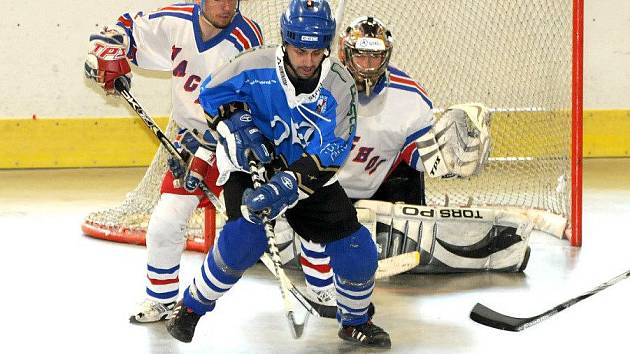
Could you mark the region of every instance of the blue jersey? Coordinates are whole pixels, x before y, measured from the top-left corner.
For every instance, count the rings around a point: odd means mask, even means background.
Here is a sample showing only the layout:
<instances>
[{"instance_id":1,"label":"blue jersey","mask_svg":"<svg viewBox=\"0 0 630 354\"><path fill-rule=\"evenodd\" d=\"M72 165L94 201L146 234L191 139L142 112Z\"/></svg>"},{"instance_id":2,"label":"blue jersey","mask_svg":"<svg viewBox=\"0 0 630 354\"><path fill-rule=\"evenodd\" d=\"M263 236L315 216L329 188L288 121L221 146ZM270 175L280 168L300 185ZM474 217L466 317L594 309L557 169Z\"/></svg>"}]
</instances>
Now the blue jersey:
<instances>
[{"instance_id":1,"label":"blue jersey","mask_svg":"<svg viewBox=\"0 0 630 354\"><path fill-rule=\"evenodd\" d=\"M317 188L331 181L339 167L345 162L351 149L356 129L356 90L353 78L340 62L332 58L328 58L323 61L318 87L311 93L296 95L294 87L286 75L282 47L266 47L244 52L210 75L202 84L199 100L206 113L216 117L220 106L234 102L243 102L248 105L256 125L265 137L274 143L276 156L282 160L286 168L296 173L302 191L311 194Z\"/></svg>"}]
</instances>

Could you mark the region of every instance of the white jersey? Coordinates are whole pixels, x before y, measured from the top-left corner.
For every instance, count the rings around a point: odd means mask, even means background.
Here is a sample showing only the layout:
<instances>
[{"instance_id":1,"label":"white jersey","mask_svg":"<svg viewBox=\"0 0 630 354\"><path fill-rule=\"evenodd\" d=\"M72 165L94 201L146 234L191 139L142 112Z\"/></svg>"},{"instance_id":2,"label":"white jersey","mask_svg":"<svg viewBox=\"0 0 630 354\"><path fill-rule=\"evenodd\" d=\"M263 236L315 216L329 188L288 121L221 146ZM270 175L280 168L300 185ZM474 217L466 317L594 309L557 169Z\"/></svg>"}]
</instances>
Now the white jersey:
<instances>
[{"instance_id":1,"label":"white jersey","mask_svg":"<svg viewBox=\"0 0 630 354\"><path fill-rule=\"evenodd\" d=\"M432 128L433 123L432 102L423 88L402 71L390 66L387 74L374 88L372 95L368 98L363 92L358 95L358 110L357 129L351 153L338 173L338 179L351 199L368 199L375 193L386 178L400 162L404 161L417 170L423 171L423 166L414 142Z\"/></svg>"},{"instance_id":2,"label":"white jersey","mask_svg":"<svg viewBox=\"0 0 630 354\"><path fill-rule=\"evenodd\" d=\"M172 72L171 86L172 90L172 109L171 116L180 127L205 131L208 127L201 107L198 103L199 87L208 74L242 51L263 44L261 28L253 21L237 13L231 24L208 41L203 42L199 19L200 13L198 4L177 4L161 8L153 12L135 15L125 14L119 17L117 24L124 28L130 40L128 56L135 65L145 69Z\"/></svg>"}]
</instances>

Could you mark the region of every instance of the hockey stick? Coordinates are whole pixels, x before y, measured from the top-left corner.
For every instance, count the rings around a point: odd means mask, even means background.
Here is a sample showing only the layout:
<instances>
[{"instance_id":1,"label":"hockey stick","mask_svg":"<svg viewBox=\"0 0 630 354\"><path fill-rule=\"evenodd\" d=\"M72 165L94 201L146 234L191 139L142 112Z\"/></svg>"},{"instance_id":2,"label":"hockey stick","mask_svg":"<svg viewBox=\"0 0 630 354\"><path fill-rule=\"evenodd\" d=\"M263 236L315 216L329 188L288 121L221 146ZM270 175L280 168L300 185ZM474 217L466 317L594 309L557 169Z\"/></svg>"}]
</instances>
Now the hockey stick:
<instances>
[{"instance_id":1,"label":"hockey stick","mask_svg":"<svg viewBox=\"0 0 630 354\"><path fill-rule=\"evenodd\" d=\"M520 331L532 326L585 299L605 289L630 276L630 269L612 279L585 293L562 303L549 310L538 315L526 318L512 317L497 312L479 303L475 305L470 314L471 319L483 325L503 330L512 331Z\"/></svg>"},{"instance_id":2,"label":"hockey stick","mask_svg":"<svg viewBox=\"0 0 630 354\"><path fill-rule=\"evenodd\" d=\"M291 291L291 288L296 289L289 280L281 266L281 261L276 242L273 226L268 217L268 211L263 211L261 215L268 244L268 249L271 255L271 259L273 263L273 273L279 281L281 293L283 300L286 314L293 337L297 339L302 336L306 323L309 317L310 311L306 312L304 319L301 323L297 323L295 319L295 314L292 303L289 301L288 294L290 291L298 300L303 305L308 304L302 296L303 303L296 295L296 293ZM249 168L254 188L259 188L265 182L263 176L263 166L258 164L254 159L250 157L249 164Z\"/></svg>"},{"instance_id":3,"label":"hockey stick","mask_svg":"<svg viewBox=\"0 0 630 354\"><path fill-rule=\"evenodd\" d=\"M138 102L128 90L122 80L125 79L120 78L115 80L114 86L116 90L127 102L130 106L143 121L147 127L151 130L161 143L173 157L177 158L180 162L184 162L180 153L172 143L155 123L152 118L148 115ZM225 212L225 208L223 204L219 199L208 187L203 180L199 183L199 187L205 195L219 212Z\"/></svg>"},{"instance_id":4,"label":"hockey stick","mask_svg":"<svg viewBox=\"0 0 630 354\"><path fill-rule=\"evenodd\" d=\"M336 30L335 28L336 33L340 33L340 27L343 21L345 12L345 0L339 0L335 12Z\"/></svg>"},{"instance_id":5,"label":"hockey stick","mask_svg":"<svg viewBox=\"0 0 630 354\"><path fill-rule=\"evenodd\" d=\"M402 273L412 269L418 265L420 261L420 253L417 250L388 258L382 259L378 261L378 267L375 275L375 279L380 279L388 277Z\"/></svg>"}]
</instances>

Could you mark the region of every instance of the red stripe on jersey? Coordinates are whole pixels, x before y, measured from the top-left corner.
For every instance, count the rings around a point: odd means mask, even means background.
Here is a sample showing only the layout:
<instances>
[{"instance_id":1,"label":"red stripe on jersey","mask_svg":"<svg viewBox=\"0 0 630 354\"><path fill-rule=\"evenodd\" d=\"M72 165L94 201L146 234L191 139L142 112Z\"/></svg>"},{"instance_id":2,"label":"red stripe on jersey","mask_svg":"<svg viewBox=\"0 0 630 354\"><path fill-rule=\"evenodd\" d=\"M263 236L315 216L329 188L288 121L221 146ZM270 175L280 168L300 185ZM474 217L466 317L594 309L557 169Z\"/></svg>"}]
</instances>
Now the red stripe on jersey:
<instances>
[{"instance_id":1,"label":"red stripe on jersey","mask_svg":"<svg viewBox=\"0 0 630 354\"><path fill-rule=\"evenodd\" d=\"M180 282L179 281L178 277L177 277L173 279L155 279L148 277L152 285L166 285L176 283Z\"/></svg>"},{"instance_id":2,"label":"red stripe on jersey","mask_svg":"<svg viewBox=\"0 0 630 354\"><path fill-rule=\"evenodd\" d=\"M411 156L412 154L417 148L415 141L409 143L403 150L398 159L397 162L398 163L402 160L404 160L410 167L411 165Z\"/></svg>"},{"instance_id":3,"label":"red stripe on jersey","mask_svg":"<svg viewBox=\"0 0 630 354\"><path fill-rule=\"evenodd\" d=\"M263 42L262 34L259 30L255 23L250 19L244 16L243 17L243 18L253 30L259 42L262 46Z\"/></svg>"},{"instance_id":4,"label":"red stripe on jersey","mask_svg":"<svg viewBox=\"0 0 630 354\"><path fill-rule=\"evenodd\" d=\"M167 6L169 7L164 7L157 10L160 11L181 11L191 13L193 12L193 7L191 6L183 7Z\"/></svg>"},{"instance_id":5,"label":"red stripe on jersey","mask_svg":"<svg viewBox=\"0 0 630 354\"><path fill-rule=\"evenodd\" d=\"M320 273L326 273L330 272L331 268L329 264L327 264L315 265L311 263L306 259L302 256L300 256L300 264L303 266L307 267L316 271Z\"/></svg>"},{"instance_id":6,"label":"red stripe on jersey","mask_svg":"<svg viewBox=\"0 0 630 354\"><path fill-rule=\"evenodd\" d=\"M416 150L416 146L415 142L411 142L404 148L401 154L399 154L395 162L393 163L384 180L386 180L402 161L405 161L410 167L411 165L411 157L412 153Z\"/></svg>"},{"instance_id":7,"label":"red stripe on jersey","mask_svg":"<svg viewBox=\"0 0 630 354\"><path fill-rule=\"evenodd\" d=\"M399 76L392 74L390 74L390 80L397 83L412 86L416 88L425 95L428 96L428 94L418 83L411 79L405 77Z\"/></svg>"},{"instance_id":8,"label":"red stripe on jersey","mask_svg":"<svg viewBox=\"0 0 630 354\"><path fill-rule=\"evenodd\" d=\"M232 30L232 36L233 34L244 49L248 49L252 47L251 43L239 28L234 28L233 32Z\"/></svg>"},{"instance_id":9,"label":"red stripe on jersey","mask_svg":"<svg viewBox=\"0 0 630 354\"><path fill-rule=\"evenodd\" d=\"M132 24L132 21L124 17L125 16L121 16L118 18L118 22L120 22L127 28L131 28Z\"/></svg>"}]
</instances>

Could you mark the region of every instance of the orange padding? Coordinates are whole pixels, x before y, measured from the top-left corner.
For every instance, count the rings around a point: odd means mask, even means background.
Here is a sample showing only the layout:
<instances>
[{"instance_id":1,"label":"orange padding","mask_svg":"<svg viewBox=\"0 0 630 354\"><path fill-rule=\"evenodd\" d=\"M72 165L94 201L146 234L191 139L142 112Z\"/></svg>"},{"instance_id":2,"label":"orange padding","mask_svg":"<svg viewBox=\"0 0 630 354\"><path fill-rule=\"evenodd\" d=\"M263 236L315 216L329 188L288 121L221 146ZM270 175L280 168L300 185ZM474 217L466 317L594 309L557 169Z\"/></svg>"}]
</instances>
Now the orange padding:
<instances>
[{"instance_id":1,"label":"orange padding","mask_svg":"<svg viewBox=\"0 0 630 354\"><path fill-rule=\"evenodd\" d=\"M91 224L84 222L81 226L82 231L86 235L93 237L110 241L140 245L146 245L146 235L145 231L139 230L128 230L130 229L114 230L110 229L103 226ZM207 252L211 246L211 242L205 241L207 242L201 243L190 240L186 240L186 250L195 251L203 253L207 253Z\"/></svg>"}]
</instances>

